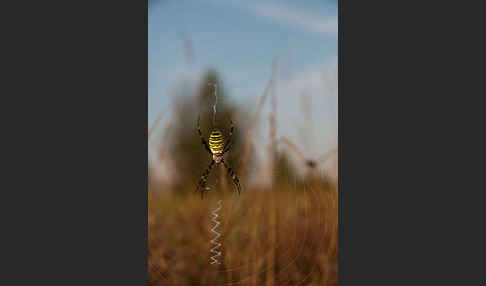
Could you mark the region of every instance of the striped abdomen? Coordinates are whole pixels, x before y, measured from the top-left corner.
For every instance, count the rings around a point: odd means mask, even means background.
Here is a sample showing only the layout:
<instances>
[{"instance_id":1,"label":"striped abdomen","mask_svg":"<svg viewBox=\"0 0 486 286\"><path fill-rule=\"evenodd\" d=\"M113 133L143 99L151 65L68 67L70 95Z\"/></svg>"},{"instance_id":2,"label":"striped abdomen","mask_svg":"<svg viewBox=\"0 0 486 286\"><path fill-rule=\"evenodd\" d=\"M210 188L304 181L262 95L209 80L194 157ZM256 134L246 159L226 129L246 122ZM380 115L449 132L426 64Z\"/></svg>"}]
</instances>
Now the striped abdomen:
<instances>
[{"instance_id":1,"label":"striped abdomen","mask_svg":"<svg viewBox=\"0 0 486 286\"><path fill-rule=\"evenodd\" d=\"M209 147L212 153L215 154L222 154L223 152L224 145L223 140L223 136L221 131L219 130L212 130L209 137Z\"/></svg>"}]
</instances>

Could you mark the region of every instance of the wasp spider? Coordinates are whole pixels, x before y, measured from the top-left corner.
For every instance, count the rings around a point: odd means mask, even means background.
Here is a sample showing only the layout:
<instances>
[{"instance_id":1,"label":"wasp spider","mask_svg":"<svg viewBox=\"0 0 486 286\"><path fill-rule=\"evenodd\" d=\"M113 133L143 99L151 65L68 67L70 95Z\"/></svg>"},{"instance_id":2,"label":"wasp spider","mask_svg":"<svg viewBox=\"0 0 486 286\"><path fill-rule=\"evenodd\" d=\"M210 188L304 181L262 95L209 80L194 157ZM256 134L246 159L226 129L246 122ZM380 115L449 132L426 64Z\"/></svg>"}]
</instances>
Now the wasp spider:
<instances>
[{"instance_id":1,"label":"wasp spider","mask_svg":"<svg viewBox=\"0 0 486 286\"><path fill-rule=\"evenodd\" d=\"M203 198L203 192L211 189L206 185L208 177L212 168L214 164L222 164L227 169L228 173L231 177L236 187L239 195L241 191L241 186L237 177L232 168L228 166L223 157L225 153L231 149L232 143L232 138L234 127L233 121L231 121L231 125L229 137L226 143L223 143L224 139L221 131L217 129L213 129L210 133L209 138L209 145L206 141L203 136L201 131L198 116L197 124L197 128L202 144L206 150L212 157L211 161L207 169L203 173L201 177L197 187L196 192L201 188L201 198Z\"/></svg>"}]
</instances>

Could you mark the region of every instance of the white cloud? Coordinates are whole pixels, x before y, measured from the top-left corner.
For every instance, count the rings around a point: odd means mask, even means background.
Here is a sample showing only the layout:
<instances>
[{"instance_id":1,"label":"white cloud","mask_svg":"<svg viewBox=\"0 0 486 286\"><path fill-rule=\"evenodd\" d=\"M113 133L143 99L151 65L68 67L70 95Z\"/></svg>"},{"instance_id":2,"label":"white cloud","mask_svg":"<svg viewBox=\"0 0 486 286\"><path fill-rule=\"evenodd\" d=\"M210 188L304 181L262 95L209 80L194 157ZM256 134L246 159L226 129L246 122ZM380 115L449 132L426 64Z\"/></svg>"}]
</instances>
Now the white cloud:
<instances>
[{"instance_id":1,"label":"white cloud","mask_svg":"<svg viewBox=\"0 0 486 286\"><path fill-rule=\"evenodd\" d=\"M322 18L306 12L298 11L280 4L264 3L255 3L251 8L258 14L266 18L286 24L298 27L308 31L323 34L330 34L335 35L338 31L338 23L337 18Z\"/></svg>"}]
</instances>

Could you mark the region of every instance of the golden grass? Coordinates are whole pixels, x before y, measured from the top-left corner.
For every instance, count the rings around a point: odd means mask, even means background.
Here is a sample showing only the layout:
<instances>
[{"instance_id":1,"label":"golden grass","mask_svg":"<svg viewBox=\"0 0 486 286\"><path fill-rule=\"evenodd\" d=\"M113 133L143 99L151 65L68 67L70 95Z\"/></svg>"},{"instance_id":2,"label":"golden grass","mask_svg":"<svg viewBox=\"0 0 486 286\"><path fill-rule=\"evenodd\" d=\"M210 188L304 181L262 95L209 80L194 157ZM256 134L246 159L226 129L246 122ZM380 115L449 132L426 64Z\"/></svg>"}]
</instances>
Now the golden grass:
<instances>
[{"instance_id":1,"label":"golden grass","mask_svg":"<svg viewBox=\"0 0 486 286\"><path fill-rule=\"evenodd\" d=\"M267 191L248 189L238 196L228 190L224 193L217 189L205 194L205 199L201 200L199 194L192 193L181 195L167 189L161 195L149 194L149 254L148 265L149 285L337 285L337 270L338 212L337 187L313 182L313 186L291 187L281 190L273 190ZM218 230L222 235L219 240L222 245L221 265L210 265L210 251L213 246L210 241L215 235L209 231L212 226L211 213L219 199L223 200L222 209L218 212L221 223Z\"/></svg>"}]
</instances>

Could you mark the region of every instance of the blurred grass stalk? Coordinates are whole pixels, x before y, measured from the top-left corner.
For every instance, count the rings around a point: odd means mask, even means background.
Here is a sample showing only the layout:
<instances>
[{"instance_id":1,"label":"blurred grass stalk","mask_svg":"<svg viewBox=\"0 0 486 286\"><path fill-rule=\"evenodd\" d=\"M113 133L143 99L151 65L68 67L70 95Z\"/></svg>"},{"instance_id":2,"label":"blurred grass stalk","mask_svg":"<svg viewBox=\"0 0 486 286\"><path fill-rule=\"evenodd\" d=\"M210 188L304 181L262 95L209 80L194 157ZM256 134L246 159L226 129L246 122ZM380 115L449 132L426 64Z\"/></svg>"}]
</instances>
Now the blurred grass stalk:
<instances>
[{"instance_id":1,"label":"blurred grass stalk","mask_svg":"<svg viewBox=\"0 0 486 286\"><path fill-rule=\"evenodd\" d=\"M255 111L254 116L248 118L246 125L246 133L242 159L241 166L241 171L242 178L248 178L249 162L250 154L255 150L253 146L253 142L254 130L258 121L259 121L260 115L263 109L264 104L267 98L274 86L276 74L277 63L277 59L274 59L272 65L271 75L269 80L266 85L262 95L259 101Z\"/></svg>"}]
</instances>

